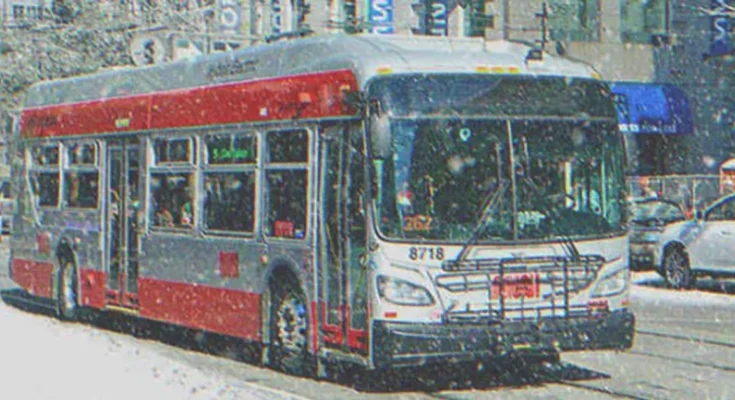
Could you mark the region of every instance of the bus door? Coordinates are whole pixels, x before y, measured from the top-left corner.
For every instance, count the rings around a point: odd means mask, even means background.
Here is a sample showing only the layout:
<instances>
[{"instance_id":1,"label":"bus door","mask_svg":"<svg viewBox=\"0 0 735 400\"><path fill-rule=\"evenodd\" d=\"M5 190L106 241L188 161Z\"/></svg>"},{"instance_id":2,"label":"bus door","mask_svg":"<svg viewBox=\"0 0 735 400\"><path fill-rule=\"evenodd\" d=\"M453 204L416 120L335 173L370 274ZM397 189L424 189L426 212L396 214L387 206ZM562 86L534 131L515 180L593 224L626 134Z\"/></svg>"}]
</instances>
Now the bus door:
<instances>
[{"instance_id":1,"label":"bus door","mask_svg":"<svg viewBox=\"0 0 735 400\"><path fill-rule=\"evenodd\" d=\"M320 248L321 260L320 265L321 283L320 292L321 304L320 331L325 346L365 354L368 350L367 270L365 263L366 245L366 220L363 199L365 183L365 164L362 140L358 129L350 133L331 135L322 142L322 198L322 216Z\"/></svg>"},{"instance_id":2,"label":"bus door","mask_svg":"<svg viewBox=\"0 0 735 400\"><path fill-rule=\"evenodd\" d=\"M139 184L140 170L140 156L138 142L126 141L111 143L108 148L106 171L110 190L106 194L107 198L106 225L106 241L107 245L106 258L107 271L106 290L106 305L138 309L138 261L139 257L138 234L138 214L140 210Z\"/></svg>"}]
</instances>

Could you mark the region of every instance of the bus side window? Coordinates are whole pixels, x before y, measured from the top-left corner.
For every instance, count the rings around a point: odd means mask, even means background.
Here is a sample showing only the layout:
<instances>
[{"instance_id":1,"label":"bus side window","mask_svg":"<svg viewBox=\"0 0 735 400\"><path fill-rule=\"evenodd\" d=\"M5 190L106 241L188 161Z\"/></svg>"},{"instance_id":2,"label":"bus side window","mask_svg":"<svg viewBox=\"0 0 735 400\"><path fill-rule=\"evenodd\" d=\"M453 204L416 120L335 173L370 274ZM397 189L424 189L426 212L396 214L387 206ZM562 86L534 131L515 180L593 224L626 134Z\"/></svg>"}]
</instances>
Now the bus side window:
<instances>
[{"instance_id":1,"label":"bus side window","mask_svg":"<svg viewBox=\"0 0 735 400\"><path fill-rule=\"evenodd\" d=\"M58 144L53 146L39 146L31 148L30 153L31 164L29 170L31 187L36 199L35 207L57 207L59 202L60 178L59 169L60 165L59 148Z\"/></svg>"},{"instance_id":2,"label":"bus side window","mask_svg":"<svg viewBox=\"0 0 735 400\"><path fill-rule=\"evenodd\" d=\"M192 174L182 173L151 173L152 205L151 209L153 227L175 228L173 227L186 228L190 228L194 222L194 216L193 199L191 183L193 180Z\"/></svg>"},{"instance_id":3,"label":"bus side window","mask_svg":"<svg viewBox=\"0 0 735 400\"><path fill-rule=\"evenodd\" d=\"M299 239L303 239L306 235L308 184L308 172L307 167L309 143L309 136L306 130L277 131L268 132L266 139L267 148L266 157L266 208L267 214L265 228L265 232L267 236Z\"/></svg>"}]
</instances>

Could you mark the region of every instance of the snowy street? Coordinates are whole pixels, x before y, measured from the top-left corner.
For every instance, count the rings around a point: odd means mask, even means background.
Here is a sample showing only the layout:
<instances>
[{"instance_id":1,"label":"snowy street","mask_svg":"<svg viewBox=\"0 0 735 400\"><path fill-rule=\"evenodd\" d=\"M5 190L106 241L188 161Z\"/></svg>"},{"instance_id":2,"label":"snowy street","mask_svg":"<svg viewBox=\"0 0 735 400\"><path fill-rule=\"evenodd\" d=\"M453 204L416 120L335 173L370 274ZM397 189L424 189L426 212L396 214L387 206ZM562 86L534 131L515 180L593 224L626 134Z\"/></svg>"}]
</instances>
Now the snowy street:
<instances>
[{"instance_id":1,"label":"snowy street","mask_svg":"<svg viewBox=\"0 0 735 400\"><path fill-rule=\"evenodd\" d=\"M412 399L445 398L459 399L510 398L535 398L726 399L735 397L735 322L731 319L735 308L735 282L701 280L695 291L681 292L666 290L660 278L652 273L636 273L631 302L638 319L635 347L624 353L607 352L564 354L561 365L544 368L538 371L501 374L488 372L482 381L468 379L462 372L451 375L447 381L438 381L436 373L426 372L382 377L385 383L360 391L353 389L354 381L328 382L294 377L232 359L222 344L198 346L202 337L172 330L181 340L166 339L164 334L134 334L131 328L109 328L115 321L92 324L60 322L44 309L30 307L28 311L0 302L0 397L25 400L76 398L80 400L145 398L168 399L300 399L391 398ZM6 295L14 292L4 267L0 272L0 283ZM2 245L3 260L7 255L6 246Z\"/></svg>"}]
</instances>

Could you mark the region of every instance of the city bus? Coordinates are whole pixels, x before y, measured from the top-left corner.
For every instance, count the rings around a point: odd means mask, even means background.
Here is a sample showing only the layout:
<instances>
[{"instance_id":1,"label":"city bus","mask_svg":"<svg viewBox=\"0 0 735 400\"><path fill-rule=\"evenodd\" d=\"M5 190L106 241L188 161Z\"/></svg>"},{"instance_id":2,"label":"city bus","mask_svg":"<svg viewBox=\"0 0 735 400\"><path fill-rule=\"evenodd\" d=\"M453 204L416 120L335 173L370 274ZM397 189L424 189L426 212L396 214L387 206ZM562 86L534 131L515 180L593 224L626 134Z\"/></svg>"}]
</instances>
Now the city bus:
<instances>
[{"instance_id":1,"label":"city bus","mask_svg":"<svg viewBox=\"0 0 735 400\"><path fill-rule=\"evenodd\" d=\"M366 370L512 359L555 361L563 351L630 348L634 338L634 316L629 307L629 275L623 142L609 88L591 66L538 51L522 43L470 39L335 34L284 41L172 63L111 71L39 83L29 88L15 130L12 175L18 198L10 246L10 276L27 293L52 301L61 320L76 320L82 311L118 313L217 334L253 344L264 364L295 374L325 374L331 365L346 363Z\"/></svg>"}]
</instances>

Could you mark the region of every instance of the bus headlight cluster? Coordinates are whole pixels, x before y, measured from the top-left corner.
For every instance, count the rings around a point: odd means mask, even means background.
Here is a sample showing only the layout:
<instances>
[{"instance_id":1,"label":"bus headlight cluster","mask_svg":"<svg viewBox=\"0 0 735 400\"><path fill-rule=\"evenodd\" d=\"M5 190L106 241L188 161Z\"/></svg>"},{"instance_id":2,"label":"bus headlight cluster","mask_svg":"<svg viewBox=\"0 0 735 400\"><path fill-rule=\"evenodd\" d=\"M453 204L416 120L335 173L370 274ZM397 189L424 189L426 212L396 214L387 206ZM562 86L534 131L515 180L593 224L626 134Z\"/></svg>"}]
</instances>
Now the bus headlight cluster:
<instances>
[{"instance_id":1,"label":"bus headlight cluster","mask_svg":"<svg viewBox=\"0 0 735 400\"><path fill-rule=\"evenodd\" d=\"M398 305L425 306L434 304L434 299L426 288L420 286L401 279L383 275L377 276L377 287L379 296L385 300Z\"/></svg>"},{"instance_id":2,"label":"bus headlight cluster","mask_svg":"<svg viewBox=\"0 0 735 400\"><path fill-rule=\"evenodd\" d=\"M602 278L597 284L592 294L592 297L603 297L616 295L626 290L630 279L630 272L626 267Z\"/></svg>"}]
</instances>

